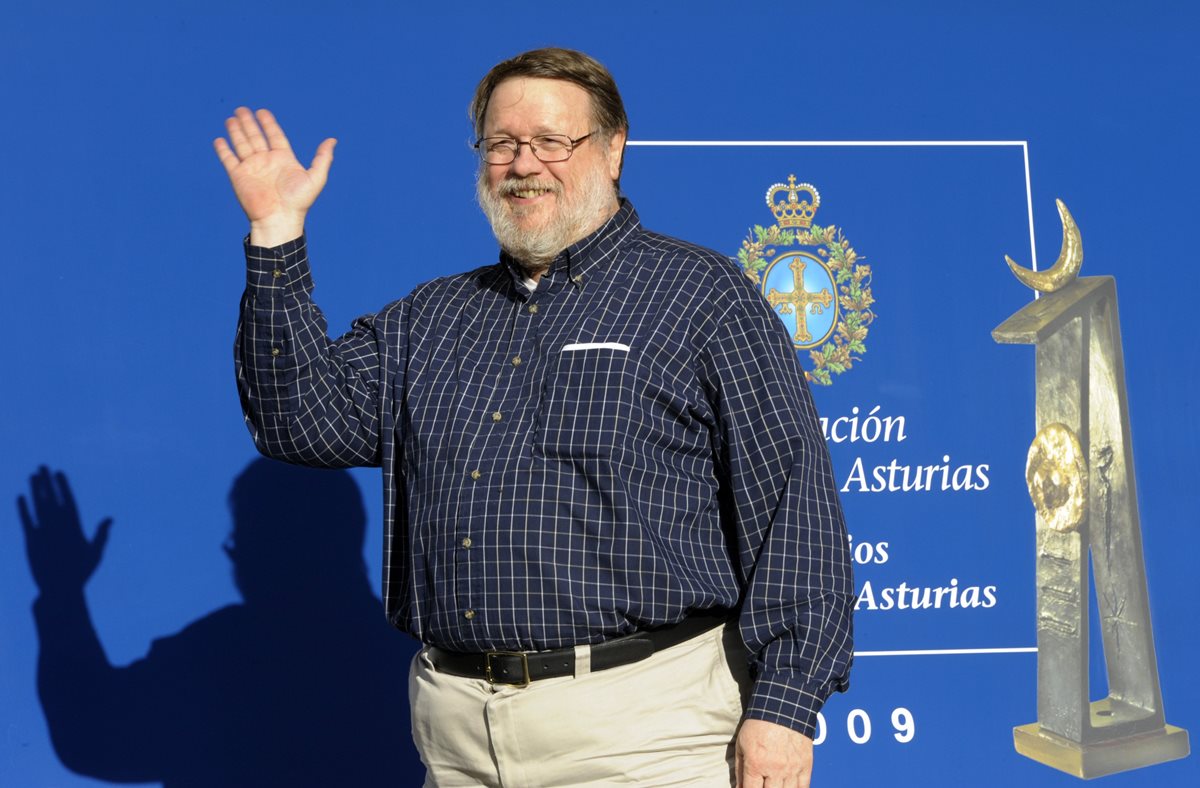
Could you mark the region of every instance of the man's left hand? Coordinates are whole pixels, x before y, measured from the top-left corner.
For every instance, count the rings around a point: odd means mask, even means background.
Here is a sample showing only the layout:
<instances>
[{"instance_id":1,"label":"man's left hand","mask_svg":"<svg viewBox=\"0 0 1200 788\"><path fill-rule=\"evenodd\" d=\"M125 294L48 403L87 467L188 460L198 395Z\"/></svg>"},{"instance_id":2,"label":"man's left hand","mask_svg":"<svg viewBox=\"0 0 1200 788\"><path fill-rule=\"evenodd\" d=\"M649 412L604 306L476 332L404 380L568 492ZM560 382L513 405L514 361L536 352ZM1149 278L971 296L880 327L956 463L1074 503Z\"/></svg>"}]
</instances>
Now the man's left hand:
<instances>
[{"instance_id":1,"label":"man's left hand","mask_svg":"<svg viewBox=\"0 0 1200 788\"><path fill-rule=\"evenodd\" d=\"M813 739L780 724L754 719L745 719L740 728L735 745L735 765L738 788L809 788L813 761Z\"/></svg>"}]
</instances>

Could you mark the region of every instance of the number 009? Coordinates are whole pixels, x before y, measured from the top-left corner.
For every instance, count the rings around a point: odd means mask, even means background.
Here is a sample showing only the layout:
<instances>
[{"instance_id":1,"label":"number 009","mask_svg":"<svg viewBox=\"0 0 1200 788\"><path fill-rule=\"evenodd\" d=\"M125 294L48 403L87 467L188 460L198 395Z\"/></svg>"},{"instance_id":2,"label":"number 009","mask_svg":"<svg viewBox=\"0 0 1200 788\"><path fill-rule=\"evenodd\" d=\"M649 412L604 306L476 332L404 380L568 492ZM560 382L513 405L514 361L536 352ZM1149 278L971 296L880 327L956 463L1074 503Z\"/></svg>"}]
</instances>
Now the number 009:
<instances>
[{"instance_id":1,"label":"number 009","mask_svg":"<svg viewBox=\"0 0 1200 788\"><path fill-rule=\"evenodd\" d=\"M872 726L870 717L864 709L853 709L848 714L846 720L846 729L849 739L856 744L864 744L871 740ZM890 719L893 730L892 737L901 744L911 742L915 735L915 723L912 712L902 706L891 710ZM827 725L823 713L818 713L816 734L813 744L820 745L825 741L827 734Z\"/></svg>"}]
</instances>

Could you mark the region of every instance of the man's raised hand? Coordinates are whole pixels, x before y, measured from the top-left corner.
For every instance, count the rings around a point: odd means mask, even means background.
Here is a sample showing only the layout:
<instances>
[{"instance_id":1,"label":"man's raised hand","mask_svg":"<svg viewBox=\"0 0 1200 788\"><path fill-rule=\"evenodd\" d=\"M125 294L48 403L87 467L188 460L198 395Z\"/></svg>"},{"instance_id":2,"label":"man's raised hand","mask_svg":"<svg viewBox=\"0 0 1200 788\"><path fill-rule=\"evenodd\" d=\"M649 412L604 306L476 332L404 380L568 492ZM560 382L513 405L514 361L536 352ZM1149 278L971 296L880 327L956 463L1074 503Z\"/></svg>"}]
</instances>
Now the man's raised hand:
<instances>
[{"instance_id":1,"label":"man's raised hand","mask_svg":"<svg viewBox=\"0 0 1200 788\"><path fill-rule=\"evenodd\" d=\"M329 137L320 144L309 168L305 169L295 156L283 131L271 113L263 108L252 114L247 107L238 107L225 124L230 139L217 138L213 144L218 157L226 169L237 197L251 224L251 243L261 246L274 246L302 235L305 215L326 183L336 140Z\"/></svg>"}]
</instances>

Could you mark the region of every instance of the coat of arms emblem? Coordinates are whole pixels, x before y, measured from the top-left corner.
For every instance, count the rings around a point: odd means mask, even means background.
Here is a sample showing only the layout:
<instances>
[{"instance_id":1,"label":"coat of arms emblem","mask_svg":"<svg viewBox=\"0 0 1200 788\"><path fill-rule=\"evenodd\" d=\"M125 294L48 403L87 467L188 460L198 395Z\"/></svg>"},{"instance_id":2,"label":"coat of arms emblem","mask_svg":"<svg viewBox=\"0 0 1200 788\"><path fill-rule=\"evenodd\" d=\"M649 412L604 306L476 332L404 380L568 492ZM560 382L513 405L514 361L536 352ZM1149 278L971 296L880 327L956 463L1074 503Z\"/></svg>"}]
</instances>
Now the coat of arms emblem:
<instances>
[{"instance_id":1,"label":"coat of arms emblem","mask_svg":"<svg viewBox=\"0 0 1200 788\"><path fill-rule=\"evenodd\" d=\"M829 386L834 377L852 368L866 351L865 341L876 314L872 311L871 269L850 245L841 228L812 223L821 199L816 188L808 183L797 184L794 175L790 175L787 184L777 183L768 188L765 199L777 222L769 227L754 225L735 257L745 274L756 284L784 322L803 363L808 381Z\"/></svg>"}]
</instances>

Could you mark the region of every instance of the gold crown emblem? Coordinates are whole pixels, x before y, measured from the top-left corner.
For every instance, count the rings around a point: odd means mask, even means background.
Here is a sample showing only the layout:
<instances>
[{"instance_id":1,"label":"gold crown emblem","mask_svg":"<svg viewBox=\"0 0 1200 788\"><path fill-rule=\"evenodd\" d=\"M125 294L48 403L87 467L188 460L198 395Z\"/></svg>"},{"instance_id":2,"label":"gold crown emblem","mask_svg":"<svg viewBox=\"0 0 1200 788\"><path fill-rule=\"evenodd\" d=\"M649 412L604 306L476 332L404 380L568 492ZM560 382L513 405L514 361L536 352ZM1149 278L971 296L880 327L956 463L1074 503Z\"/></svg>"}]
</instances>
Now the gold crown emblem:
<instances>
[{"instance_id":1,"label":"gold crown emblem","mask_svg":"<svg viewBox=\"0 0 1200 788\"><path fill-rule=\"evenodd\" d=\"M815 187L807 183L796 184L794 175L789 175L787 184L778 183L769 188L766 195L766 203L771 209L780 227L810 227L816 211L820 204L819 193ZM787 199L775 202L773 197L780 192L787 192ZM800 200L797 195L804 191L811 195L812 201Z\"/></svg>"}]
</instances>

